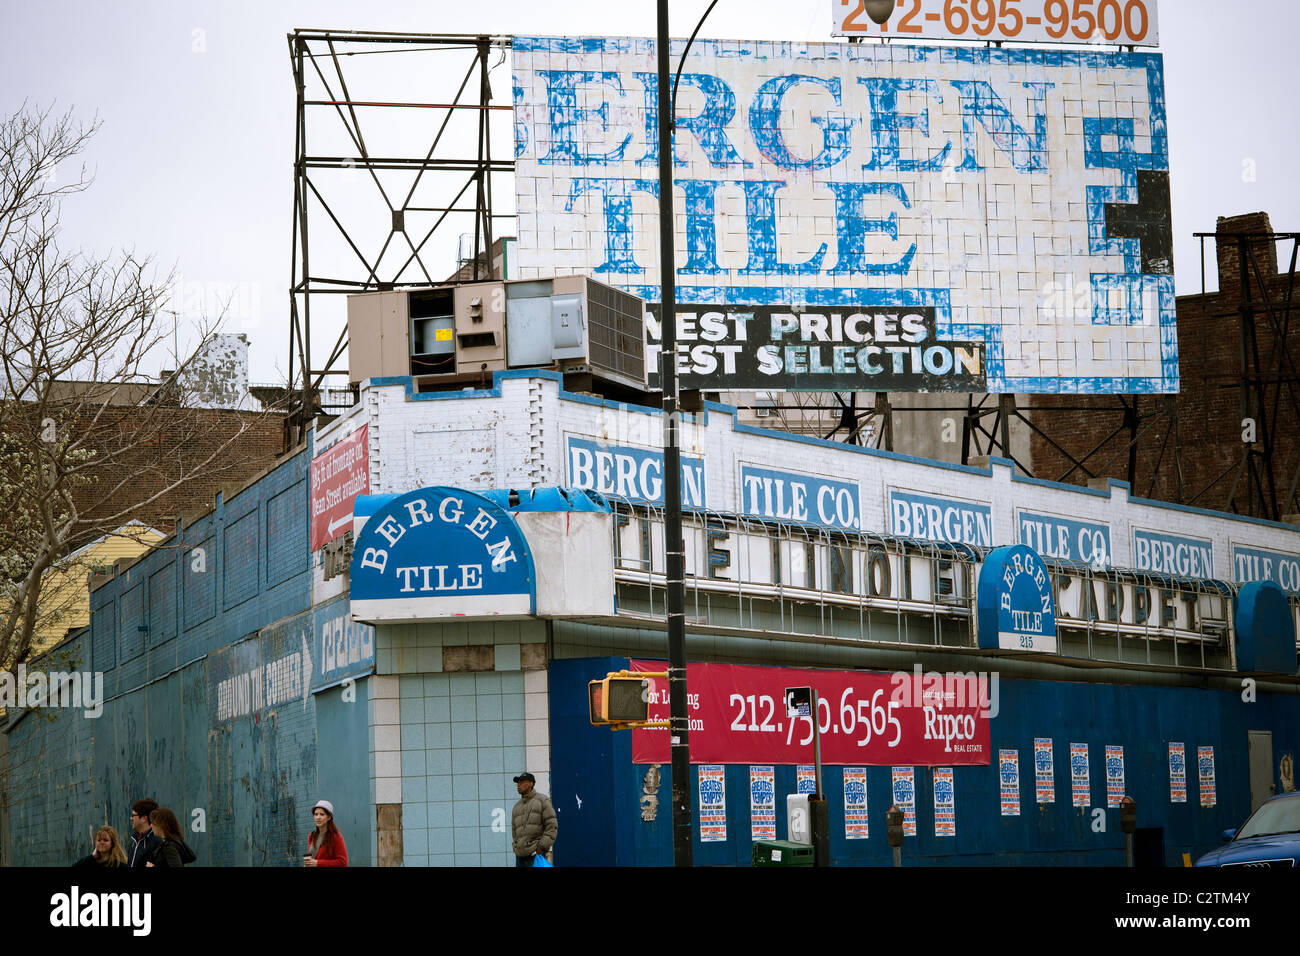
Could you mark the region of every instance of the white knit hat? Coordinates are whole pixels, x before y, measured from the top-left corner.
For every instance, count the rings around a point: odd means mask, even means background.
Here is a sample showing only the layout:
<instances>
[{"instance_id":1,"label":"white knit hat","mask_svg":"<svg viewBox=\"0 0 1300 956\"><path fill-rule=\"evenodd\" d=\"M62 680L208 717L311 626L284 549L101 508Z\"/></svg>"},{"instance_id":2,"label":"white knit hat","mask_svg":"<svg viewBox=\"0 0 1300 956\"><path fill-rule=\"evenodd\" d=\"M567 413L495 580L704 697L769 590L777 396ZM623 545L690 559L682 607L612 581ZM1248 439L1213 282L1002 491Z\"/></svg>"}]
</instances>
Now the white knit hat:
<instances>
[{"instance_id":1,"label":"white knit hat","mask_svg":"<svg viewBox=\"0 0 1300 956\"><path fill-rule=\"evenodd\" d=\"M319 800L312 808L313 812L317 808L324 809L332 817L334 814L334 809L332 803L327 800Z\"/></svg>"}]
</instances>

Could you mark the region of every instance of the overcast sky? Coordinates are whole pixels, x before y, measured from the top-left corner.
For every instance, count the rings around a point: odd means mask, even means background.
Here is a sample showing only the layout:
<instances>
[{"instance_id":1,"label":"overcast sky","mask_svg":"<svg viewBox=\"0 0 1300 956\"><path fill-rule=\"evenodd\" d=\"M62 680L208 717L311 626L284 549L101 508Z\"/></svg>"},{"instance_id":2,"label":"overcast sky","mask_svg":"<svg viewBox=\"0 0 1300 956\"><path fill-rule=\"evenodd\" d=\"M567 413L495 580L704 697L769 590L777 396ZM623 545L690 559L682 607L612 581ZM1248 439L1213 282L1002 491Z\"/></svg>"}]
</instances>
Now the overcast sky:
<instances>
[{"instance_id":1,"label":"overcast sky","mask_svg":"<svg viewBox=\"0 0 1300 956\"><path fill-rule=\"evenodd\" d=\"M442 1L354 3L160 0L128 2L47 2L0 7L0 109L10 114L22 104L74 108L85 121L97 115L103 125L85 157L96 184L64 210L65 242L103 253L122 246L149 255L209 300L232 299L228 330L246 332L252 343L252 378L258 382L282 381L287 367L294 96L286 36L295 27L521 35L655 35L654 2L542 3L505 0L481 4ZM1300 192L1294 183L1300 137L1295 106L1300 5L1290 0L1161 0L1158 19L1165 62L1177 286L1180 293L1200 291L1200 259L1192 232L1213 230L1217 216L1267 210L1276 231L1300 231ZM830 40L830 0L721 0L701 35L748 39ZM707 0L673 0L673 35L686 36L707 6ZM504 66L497 72L499 97L508 89ZM333 342L314 332L318 352Z\"/></svg>"}]
</instances>

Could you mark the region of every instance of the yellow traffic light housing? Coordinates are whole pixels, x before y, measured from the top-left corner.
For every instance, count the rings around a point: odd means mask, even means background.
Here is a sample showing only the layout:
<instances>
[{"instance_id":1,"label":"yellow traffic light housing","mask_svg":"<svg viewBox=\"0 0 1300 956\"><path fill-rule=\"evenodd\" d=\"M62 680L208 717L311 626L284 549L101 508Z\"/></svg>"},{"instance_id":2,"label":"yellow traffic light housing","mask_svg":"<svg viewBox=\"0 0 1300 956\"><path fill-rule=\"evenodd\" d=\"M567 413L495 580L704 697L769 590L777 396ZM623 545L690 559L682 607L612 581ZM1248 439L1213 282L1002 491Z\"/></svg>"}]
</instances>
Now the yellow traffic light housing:
<instances>
[{"instance_id":1,"label":"yellow traffic light housing","mask_svg":"<svg viewBox=\"0 0 1300 956\"><path fill-rule=\"evenodd\" d=\"M625 676L621 674L612 674L604 678L589 682L589 705L590 719L593 724L643 722L648 719L648 695L649 681L641 676Z\"/></svg>"},{"instance_id":2,"label":"yellow traffic light housing","mask_svg":"<svg viewBox=\"0 0 1300 956\"><path fill-rule=\"evenodd\" d=\"M623 670L616 672L609 672L605 678L589 681L589 720L595 726L609 725L613 729L651 728L670 726L667 720L648 720L649 678L658 677L667 678L667 672L647 672L635 673Z\"/></svg>"}]
</instances>

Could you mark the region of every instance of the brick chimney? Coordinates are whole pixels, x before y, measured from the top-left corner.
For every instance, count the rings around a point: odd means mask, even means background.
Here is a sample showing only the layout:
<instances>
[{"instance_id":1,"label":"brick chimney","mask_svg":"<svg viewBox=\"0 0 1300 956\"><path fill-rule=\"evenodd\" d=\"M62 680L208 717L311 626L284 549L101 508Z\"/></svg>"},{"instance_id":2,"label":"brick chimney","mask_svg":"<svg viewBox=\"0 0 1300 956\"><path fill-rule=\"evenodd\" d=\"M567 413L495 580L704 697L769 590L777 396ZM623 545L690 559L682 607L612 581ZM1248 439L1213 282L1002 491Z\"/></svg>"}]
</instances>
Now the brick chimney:
<instances>
[{"instance_id":1,"label":"brick chimney","mask_svg":"<svg viewBox=\"0 0 1300 956\"><path fill-rule=\"evenodd\" d=\"M1238 298L1241 293L1241 272L1238 243L1236 239L1216 239L1219 290L1233 298ZM1217 218L1216 234L1267 234L1273 231L1267 212L1256 212L1238 216ZM1249 240L1255 259L1266 280L1278 274L1277 251L1276 242ZM1248 260L1247 267L1251 272L1249 281L1254 282L1253 270Z\"/></svg>"}]
</instances>

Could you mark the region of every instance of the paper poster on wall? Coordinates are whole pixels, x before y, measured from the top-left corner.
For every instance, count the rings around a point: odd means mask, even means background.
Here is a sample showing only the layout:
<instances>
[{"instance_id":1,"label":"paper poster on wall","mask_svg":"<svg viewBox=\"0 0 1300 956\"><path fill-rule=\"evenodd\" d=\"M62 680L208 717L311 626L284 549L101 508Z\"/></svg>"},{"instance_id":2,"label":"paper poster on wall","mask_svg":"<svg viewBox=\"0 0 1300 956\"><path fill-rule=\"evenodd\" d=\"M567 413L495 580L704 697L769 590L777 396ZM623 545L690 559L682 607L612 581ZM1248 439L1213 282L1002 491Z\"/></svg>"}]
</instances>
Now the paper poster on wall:
<instances>
[{"instance_id":1,"label":"paper poster on wall","mask_svg":"<svg viewBox=\"0 0 1300 956\"><path fill-rule=\"evenodd\" d=\"M1170 782L1170 803L1186 803L1187 797L1187 792L1185 758L1185 745L1180 742L1171 742L1168 746L1168 751Z\"/></svg>"},{"instance_id":2,"label":"paper poster on wall","mask_svg":"<svg viewBox=\"0 0 1300 956\"><path fill-rule=\"evenodd\" d=\"M1070 763L1072 790L1072 806L1077 807L1087 807L1091 804L1088 748L1086 744L1070 743Z\"/></svg>"},{"instance_id":3,"label":"paper poster on wall","mask_svg":"<svg viewBox=\"0 0 1300 956\"><path fill-rule=\"evenodd\" d=\"M936 837L955 836L955 801L953 769L949 768L934 768L933 775L934 817L934 831Z\"/></svg>"},{"instance_id":4,"label":"paper poster on wall","mask_svg":"<svg viewBox=\"0 0 1300 956\"><path fill-rule=\"evenodd\" d=\"M799 794L814 794L816 791L816 780L815 769L813 765L797 765L797 787L796 792Z\"/></svg>"},{"instance_id":5,"label":"paper poster on wall","mask_svg":"<svg viewBox=\"0 0 1300 956\"><path fill-rule=\"evenodd\" d=\"M844 782L845 817L845 839L868 839L869 830L865 768L845 768L843 772Z\"/></svg>"},{"instance_id":6,"label":"paper poster on wall","mask_svg":"<svg viewBox=\"0 0 1300 956\"><path fill-rule=\"evenodd\" d=\"M1200 805L1207 808L1216 806L1216 788L1214 754L1214 749L1211 745L1203 747L1198 747L1198 771L1200 795Z\"/></svg>"},{"instance_id":7,"label":"paper poster on wall","mask_svg":"<svg viewBox=\"0 0 1300 956\"><path fill-rule=\"evenodd\" d=\"M1123 747L1116 745L1105 745L1105 767L1108 808L1117 808L1125 794L1125 780Z\"/></svg>"},{"instance_id":8,"label":"paper poster on wall","mask_svg":"<svg viewBox=\"0 0 1300 956\"><path fill-rule=\"evenodd\" d=\"M1002 816L1020 816L1020 788L1018 750L1012 749L1003 749L999 752L1000 810Z\"/></svg>"},{"instance_id":9,"label":"paper poster on wall","mask_svg":"<svg viewBox=\"0 0 1300 956\"><path fill-rule=\"evenodd\" d=\"M699 779L699 800L700 834L701 842L725 842L727 838L726 829L725 788L725 767L721 765L702 765L698 767Z\"/></svg>"},{"instance_id":10,"label":"paper poster on wall","mask_svg":"<svg viewBox=\"0 0 1300 956\"><path fill-rule=\"evenodd\" d=\"M1055 803L1054 774L1054 764L1052 742L1052 738L1034 738L1034 760L1036 803L1041 804Z\"/></svg>"},{"instance_id":11,"label":"paper poster on wall","mask_svg":"<svg viewBox=\"0 0 1300 956\"><path fill-rule=\"evenodd\" d=\"M776 839L776 828L774 770L774 766L750 766L751 834L754 841Z\"/></svg>"},{"instance_id":12,"label":"paper poster on wall","mask_svg":"<svg viewBox=\"0 0 1300 956\"><path fill-rule=\"evenodd\" d=\"M914 767L894 767L892 771L892 788L894 803L904 814L903 828L905 836L915 836L917 831L916 826L915 797L915 782Z\"/></svg>"}]
</instances>

